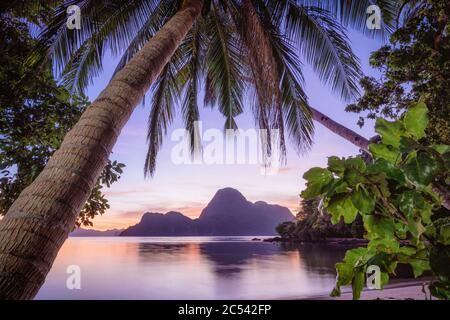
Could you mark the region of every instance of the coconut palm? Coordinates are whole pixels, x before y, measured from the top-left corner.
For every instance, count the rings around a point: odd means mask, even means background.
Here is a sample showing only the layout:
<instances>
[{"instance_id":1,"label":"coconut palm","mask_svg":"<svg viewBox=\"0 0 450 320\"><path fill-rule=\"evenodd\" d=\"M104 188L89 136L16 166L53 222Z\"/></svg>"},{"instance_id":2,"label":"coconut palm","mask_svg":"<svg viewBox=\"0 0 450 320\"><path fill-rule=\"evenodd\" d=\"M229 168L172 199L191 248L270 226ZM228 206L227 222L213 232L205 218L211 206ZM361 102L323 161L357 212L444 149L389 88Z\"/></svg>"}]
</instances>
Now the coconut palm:
<instances>
[{"instance_id":1,"label":"coconut palm","mask_svg":"<svg viewBox=\"0 0 450 320\"><path fill-rule=\"evenodd\" d=\"M35 181L24 190L0 223L0 298L13 299L33 298L43 283L61 246L67 237L81 208L106 162L121 130L147 91L151 92L152 100L148 126L149 147L145 167L146 173L152 174L155 169L156 157L166 130L173 119L178 105L191 139L191 149L195 151L195 121L199 120L198 88L204 86L204 104L217 108L225 117L225 128L236 128L235 117L244 111L243 98L247 91L255 94L252 109L259 127L267 130L278 129L280 133L280 148L285 151L285 129L299 151L307 150L311 143L313 129L311 115L325 123L333 123L309 106L303 87L300 56L313 66L319 77L345 100L357 96L357 81L361 73L358 61L352 52L345 33L344 24L372 34L366 27L366 8L375 2L381 6L386 21L390 21L397 10L397 1L379 0L329 0L278 0L137 0L131 1L69 0L55 10L55 18L48 26L41 37L43 48L48 48L57 71L61 73L63 82L74 90L83 90L101 72L104 53L109 49L114 55L124 52L113 78L65 138L61 146ZM73 31L66 28L66 9L69 4L78 4L82 11L81 30ZM266 152L270 154L270 142Z\"/></svg>"}]
</instances>

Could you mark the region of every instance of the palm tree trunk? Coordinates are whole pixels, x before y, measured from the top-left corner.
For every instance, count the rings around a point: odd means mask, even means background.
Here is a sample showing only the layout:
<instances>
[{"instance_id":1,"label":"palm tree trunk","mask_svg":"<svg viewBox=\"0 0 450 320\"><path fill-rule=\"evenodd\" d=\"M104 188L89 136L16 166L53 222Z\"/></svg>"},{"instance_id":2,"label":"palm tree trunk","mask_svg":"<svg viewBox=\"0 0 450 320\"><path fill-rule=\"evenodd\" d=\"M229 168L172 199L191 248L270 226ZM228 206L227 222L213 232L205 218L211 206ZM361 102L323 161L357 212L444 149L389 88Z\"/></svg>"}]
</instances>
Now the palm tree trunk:
<instances>
[{"instance_id":1,"label":"palm tree trunk","mask_svg":"<svg viewBox=\"0 0 450 320\"><path fill-rule=\"evenodd\" d=\"M370 141L352 130L333 120L328 117L314 108L310 107L312 113L313 119L321 124L331 131L338 135L357 146L363 151L368 152L368 146L370 143Z\"/></svg>"},{"instance_id":2,"label":"palm tree trunk","mask_svg":"<svg viewBox=\"0 0 450 320\"><path fill-rule=\"evenodd\" d=\"M44 282L46 276L49 271L60 248L68 236L82 207L87 199L110 154L120 132L138 103L169 60L195 22L201 12L203 0L185 0L183 6L122 70L116 74L108 85L82 116L79 121L66 136L59 150L55 153L41 173L32 184L23 191L0 222L0 299L29 299L34 297Z\"/></svg>"}]
</instances>

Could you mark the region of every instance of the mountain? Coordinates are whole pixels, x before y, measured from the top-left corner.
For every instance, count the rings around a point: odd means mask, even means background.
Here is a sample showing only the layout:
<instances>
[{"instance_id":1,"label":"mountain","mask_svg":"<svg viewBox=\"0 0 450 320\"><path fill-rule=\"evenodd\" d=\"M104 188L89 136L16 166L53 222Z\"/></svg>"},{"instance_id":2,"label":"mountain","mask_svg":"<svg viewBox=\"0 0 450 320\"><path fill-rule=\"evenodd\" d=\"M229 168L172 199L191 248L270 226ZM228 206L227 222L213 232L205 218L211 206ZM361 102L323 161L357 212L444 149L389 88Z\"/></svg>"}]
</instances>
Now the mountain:
<instances>
[{"instance_id":1,"label":"mountain","mask_svg":"<svg viewBox=\"0 0 450 320\"><path fill-rule=\"evenodd\" d=\"M169 212L165 214L157 213L145 213L138 224L131 226L123 231L119 236L189 236L196 235L194 220L187 217L178 212Z\"/></svg>"},{"instance_id":2,"label":"mountain","mask_svg":"<svg viewBox=\"0 0 450 320\"><path fill-rule=\"evenodd\" d=\"M103 231L94 230L90 229L86 229L78 228L69 234L69 237L101 237L118 236L121 232L125 231L122 229L115 229Z\"/></svg>"},{"instance_id":3,"label":"mountain","mask_svg":"<svg viewBox=\"0 0 450 320\"><path fill-rule=\"evenodd\" d=\"M230 188L226 188L218 191L209 203L203 210L198 219L191 219L178 212L169 212L165 214L157 213L145 213L139 223L124 230L119 236L251 236L256 235L263 236L276 234L275 228L280 223L294 220L294 216L287 208L277 205L273 205L260 201L253 203L249 201L237 190Z\"/></svg>"}]
</instances>

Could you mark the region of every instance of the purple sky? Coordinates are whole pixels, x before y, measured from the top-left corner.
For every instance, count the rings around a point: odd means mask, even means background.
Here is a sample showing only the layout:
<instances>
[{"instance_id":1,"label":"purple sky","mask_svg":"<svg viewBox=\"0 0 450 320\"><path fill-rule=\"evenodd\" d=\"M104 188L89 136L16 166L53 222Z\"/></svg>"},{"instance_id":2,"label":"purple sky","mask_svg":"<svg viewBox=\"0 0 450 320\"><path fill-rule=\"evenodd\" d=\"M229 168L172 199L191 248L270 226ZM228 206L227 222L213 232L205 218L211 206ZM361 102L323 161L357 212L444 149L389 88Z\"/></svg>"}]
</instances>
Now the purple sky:
<instances>
[{"instance_id":1,"label":"purple sky","mask_svg":"<svg viewBox=\"0 0 450 320\"><path fill-rule=\"evenodd\" d=\"M170 141L170 136L174 129L184 128L178 116L169 130L158 158L156 173L153 178L144 178L143 169L147 145L146 140L147 119L151 97L147 95L146 106L138 106L124 129L113 151L112 158L126 164L125 171L120 181L116 183L109 189L105 189L111 207L105 215L94 220L94 228L101 229L123 227L137 222L144 212L166 212L172 210L179 211L191 217L197 217L218 189L230 186L241 191L247 199L253 202L259 200L286 206L295 214L299 204L299 193L304 187L303 173L313 166L325 166L329 155L350 156L358 153L358 148L330 132L319 124L316 124L314 146L307 154L300 156L288 145L287 165L275 175L265 176L261 174L259 165L177 165L172 162L170 155L175 142ZM359 115L345 112L345 103L327 87L322 84L309 66L305 64L303 70L306 83L306 89L311 105L332 118L366 137L374 136L373 123L369 121L361 130L356 124ZM370 75L378 74L368 66L369 54L381 46L381 42L369 39L357 33L351 32L350 37L354 51L360 59L364 73ZM104 71L86 91L92 102L107 84L116 66L118 58L109 57L105 60ZM201 114L204 129L215 128L222 130L225 121L217 110L204 109L200 100ZM249 103L245 103L245 112L237 118L238 126L243 129L254 128L254 122Z\"/></svg>"}]
</instances>

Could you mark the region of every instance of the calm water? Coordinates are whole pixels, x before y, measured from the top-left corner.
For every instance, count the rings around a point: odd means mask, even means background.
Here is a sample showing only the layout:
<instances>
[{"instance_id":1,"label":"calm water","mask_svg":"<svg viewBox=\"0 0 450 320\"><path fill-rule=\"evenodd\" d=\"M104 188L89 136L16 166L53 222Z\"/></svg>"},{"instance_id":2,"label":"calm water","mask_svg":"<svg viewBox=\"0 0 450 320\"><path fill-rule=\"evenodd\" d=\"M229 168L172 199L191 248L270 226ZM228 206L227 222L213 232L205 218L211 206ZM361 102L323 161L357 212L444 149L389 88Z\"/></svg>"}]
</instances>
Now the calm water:
<instances>
[{"instance_id":1,"label":"calm water","mask_svg":"<svg viewBox=\"0 0 450 320\"><path fill-rule=\"evenodd\" d=\"M117 237L103 238L71 238L64 244L46 281L38 295L37 299L269 299L302 297L330 292L335 280L334 264L343 257L345 249L323 245L302 245L296 246L250 241L251 237L188 237L172 238L150 237L135 238ZM69 265L78 265L81 269L81 290L66 289L67 269Z\"/></svg>"}]
</instances>

